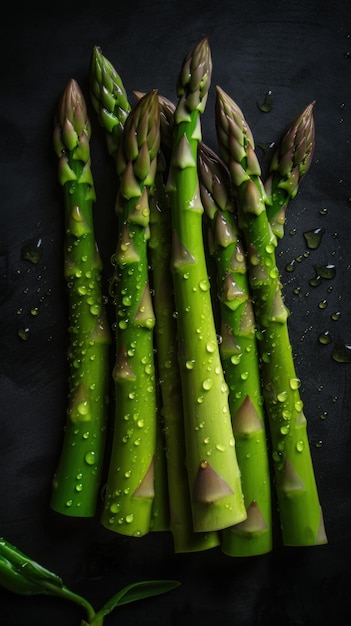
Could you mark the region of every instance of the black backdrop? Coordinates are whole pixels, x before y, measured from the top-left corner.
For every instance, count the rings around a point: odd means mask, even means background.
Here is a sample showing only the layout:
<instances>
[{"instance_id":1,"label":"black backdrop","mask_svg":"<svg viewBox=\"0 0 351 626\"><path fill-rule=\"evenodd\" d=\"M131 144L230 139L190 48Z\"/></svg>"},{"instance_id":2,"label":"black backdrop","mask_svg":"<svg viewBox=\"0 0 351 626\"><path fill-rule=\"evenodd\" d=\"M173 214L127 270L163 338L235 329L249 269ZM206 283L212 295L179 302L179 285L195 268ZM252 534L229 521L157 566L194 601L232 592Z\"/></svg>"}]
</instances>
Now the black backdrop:
<instances>
[{"instance_id":1,"label":"black backdrop","mask_svg":"<svg viewBox=\"0 0 351 626\"><path fill-rule=\"evenodd\" d=\"M144 578L176 578L183 584L174 592L120 608L105 620L109 624L144 626L159 623L168 626L212 625L214 621L245 626L279 623L300 626L329 624L350 606L348 582L351 552L350 428L351 364L335 362L332 351L344 345L347 361L351 342L351 259L350 240L351 204L351 6L349 0L269 0L240 2L170 1L86 2L45 4L39 8L32 2L10 4L0 23L1 66L0 135L1 184L0 233L1 286L0 293L0 534L62 577L66 584L99 608L118 588ZM298 549L283 547L277 532L273 553L249 559L232 559L215 549L199 554L175 554L169 533L154 533L138 540L118 536L102 528L98 518L86 521L57 519L48 508L51 482L61 444L66 403L67 377L65 353L67 306L62 270L63 219L61 190L56 179L56 160L52 146L52 123L56 104L69 78L76 78L85 93L93 126L92 159L97 196L95 208L96 234L105 266L106 282L110 272L110 257L115 245L114 168L105 151L104 138L88 98L88 66L93 46L98 44L120 73L128 93L155 88L175 102L175 81L185 54L206 35L209 39L213 60L213 85L218 84L240 105L259 145L276 142L288 122L310 102L315 100L316 148L313 164L289 210L286 234L278 254L286 302L291 312L289 323L298 373L301 379L312 453L329 542L326 546ZM79 625L83 613L68 602L48 597L22 597L1 590L0 622L6 626ZM202 121L204 140L216 150L213 86ZM335 264L336 277L311 287L317 265ZM315 251L307 248L304 233L316 229L323 237ZM23 251L28 242L35 242L42 258L34 265ZM265 114L258 106L271 90L273 109ZM331 342L325 346L318 341L319 334L330 334ZM263 169L265 165L265 151L258 149Z\"/></svg>"}]
</instances>

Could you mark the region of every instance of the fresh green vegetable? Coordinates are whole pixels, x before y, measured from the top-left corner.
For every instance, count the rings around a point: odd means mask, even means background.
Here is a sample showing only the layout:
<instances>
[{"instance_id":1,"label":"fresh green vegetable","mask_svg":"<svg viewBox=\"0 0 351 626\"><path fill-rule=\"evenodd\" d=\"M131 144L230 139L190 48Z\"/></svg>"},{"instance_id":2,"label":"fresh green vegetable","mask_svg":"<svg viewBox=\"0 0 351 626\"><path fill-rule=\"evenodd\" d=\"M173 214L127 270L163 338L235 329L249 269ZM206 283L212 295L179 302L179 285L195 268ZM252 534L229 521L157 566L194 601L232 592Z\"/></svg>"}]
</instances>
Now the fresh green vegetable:
<instances>
[{"instance_id":1,"label":"fresh green vegetable","mask_svg":"<svg viewBox=\"0 0 351 626\"><path fill-rule=\"evenodd\" d=\"M89 80L91 101L96 112L101 126L105 129L105 134L108 153L116 160L123 130L126 119L131 109L127 94L122 80L119 74L111 62L102 53L100 46L94 46L92 53L89 70Z\"/></svg>"},{"instance_id":2,"label":"fresh green vegetable","mask_svg":"<svg viewBox=\"0 0 351 626\"><path fill-rule=\"evenodd\" d=\"M33 560L4 538L0 538L0 585L14 593L24 595L36 595L40 594L61 597L78 605L85 611L86 619L82 619L81 626L103 626L104 618L111 613L114 608L141 599L161 594L176 588L181 584L174 580L153 580L137 582L127 586L118 592L96 613L91 604L83 597L75 593L65 586L62 580L59 576L45 568Z\"/></svg>"},{"instance_id":3,"label":"fresh green vegetable","mask_svg":"<svg viewBox=\"0 0 351 626\"><path fill-rule=\"evenodd\" d=\"M201 135L200 114L204 111L212 74L212 62L208 41L206 37L191 50L184 60L177 80L177 92L178 100L174 116L174 136L167 188L171 204L172 228L172 267L177 319L178 349L185 428L186 466L188 474L194 532L206 532L218 530L244 520L246 516L228 404L228 389L223 373L216 333L202 231L203 207L201 203L197 170L197 150Z\"/></svg>"},{"instance_id":4,"label":"fresh green vegetable","mask_svg":"<svg viewBox=\"0 0 351 626\"><path fill-rule=\"evenodd\" d=\"M229 173L224 162L211 150L201 143L198 154L198 163L201 197L204 208L210 243L209 248L215 262L220 310L220 350L225 376L229 389L229 403L246 510L247 519L223 531L221 539L222 551L231 556L250 556L269 552L272 548L271 484L260 373L258 350L255 335L255 321L243 241L237 222L236 208L231 194Z\"/></svg>"},{"instance_id":5,"label":"fresh green vegetable","mask_svg":"<svg viewBox=\"0 0 351 626\"><path fill-rule=\"evenodd\" d=\"M301 181L311 166L315 147L315 128L313 114L313 109L315 102L312 102L288 125L274 153L269 170L269 175L265 183L267 216L274 233L279 240L283 237L286 218L286 209L289 201L297 195Z\"/></svg>"},{"instance_id":6,"label":"fresh green vegetable","mask_svg":"<svg viewBox=\"0 0 351 626\"><path fill-rule=\"evenodd\" d=\"M94 516L96 509L105 444L109 382L109 348L111 340L109 327L107 321L101 279L102 265L95 237L92 207L95 200L95 193L90 160L90 145L91 130L84 97L77 82L70 79L62 95L55 120L53 143L58 159L58 178L64 194L65 223L66 231L64 246L64 271L68 292L69 321L68 358L70 367L67 415L60 458L54 478L50 506L59 513L71 516Z\"/></svg>"},{"instance_id":7,"label":"fresh green vegetable","mask_svg":"<svg viewBox=\"0 0 351 626\"><path fill-rule=\"evenodd\" d=\"M155 330L155 341L160 391L160 397L166 456L166 470L165 477L167 481L170 518L169 523L172 534L175 553L192 552L206 549L219 545L219 538L217 532L195 533L193 529L188 477L185 465L185 450L182 396L177 347L177 322L174 314L175 305L170 262L171 256L171 222L169 197L166 191L164 178L167 170L169 141L168 130L164 125L166 121L164 109L164 102L159 96L161 123L161 145L163 149L158 158L158 170L156 175L155 190L150 202L150 227L149 254L152 276L154 309L156 321Z\"/></svg>"},{"instance_id":8,"label":"fresh green vegetable","mask_svg":"<svg viewBox=\"0 0 351 626\"><path fill-rule=\"evenodd\" d=\"M138 101L126 119L117 159L117 171L120 181L116 207L119 223L118 241L114 261L113 293L116 310L116 354L113 376L115 387L115 407L114 430L102 519L105 528L124 534L141 537L149 531L152 506L154 495L154 471L157 419L157 401L155 371L153 333L155 321L149 282L148 253L149 225L149 196L154 184L160 140L158 99L156 91L151 91Z\"/></svg>"},{"instance_id":9,"label":"fresh green vegetable","mask_svg":"<svg viewBox=\"0 0 351 626\"><path fill-rule=\"evenodd\" d=\"M263 393L270 430L275 480L283 543L292 546L301 546L322 544L327 542L312 461L302 400L300 394L301 381L296 374L288 328L288 312L283 300L280 276L275 257L276 241L268 220L265 203L266 195L261 178L261 170L255 151L253 136L241 110L236 104L221 88L217 87L216 112L216 130L221 154L229 169L233 186L235 190L239 216L239 226L243 232L246 244L250 283L253 295L255 315L258 329L257 336L261 360Z\"/></svg>"}]
</instances>

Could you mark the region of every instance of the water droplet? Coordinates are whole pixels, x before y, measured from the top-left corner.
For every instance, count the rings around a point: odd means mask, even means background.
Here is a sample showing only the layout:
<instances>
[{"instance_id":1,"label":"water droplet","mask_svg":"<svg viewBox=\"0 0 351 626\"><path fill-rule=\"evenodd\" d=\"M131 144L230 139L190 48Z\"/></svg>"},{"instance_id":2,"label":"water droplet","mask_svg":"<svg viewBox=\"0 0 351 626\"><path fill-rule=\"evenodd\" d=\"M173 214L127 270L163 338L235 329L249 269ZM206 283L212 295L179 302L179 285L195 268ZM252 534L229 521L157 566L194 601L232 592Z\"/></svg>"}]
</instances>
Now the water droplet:
<instances>
[{"instance_id":1,"label":"water droplet","mask_svg":"<svg viewBox=\"0 0 351 626\"><path fill-rule=\"evenodd\" d=\"M88 451L85 455L84 459L87 464L90 465L94 465L95 461L95 452L93 451Z\"/></svg>"},{"instance_id":2,"label":"water droplet","mask_svg":"<svg viewBox=\"0 0 351 626\"><path fill-rule=\"evenodd\" d=\"M213 385L213 380L210 378L206 378L202 383L202 388L207 391L211 389Z\"/></svg>"},{"instance_id":3,"label":"water droplet","mask_svg":"<svg viewBox=\"0 0 351 626\"><path fill-rule=\"evenodd\" d=\"M328 304L327 300L325 299L324 299L318 303L318 307L321 309L323 309L327 308Z\"/></svg>"},{"instance_id":4,"label":"water droplet","mask_svg":"<svg viewBox=\"0 0 351 626\"><path fill-rule=\"evenodd\" d=\"M30 312L32 316L37 316L39 313L39 308L37 307L33 307Z\"/></svg>"},{"instance_id":5,"label":"water droplet","mask_svg":"<svg viewBox=\"0 0 351 626\"><path fill-rule=\"evenodd\" d=\"M289 262L285 267L285 270L290 273L292 273L295 269L294 261Z\"/></svg>"},{"instance_id":6,"label":"water droplet","mask_svg":"<svg viewBox=\"0 0 351 626\"><path fill-rule=\"evenodd\" d=\"M134 519L134 515L132 514L128 514L127 516L126 514L125 520L127 524L128 524L132 523Z\"/></svg>"},{"instance_id":7,"label":"water droplet","mask_svg":"<svg viewBox=\"0 0 351 626\"><path fill-rule=\"evenodd\" d=\"M187 360L185 364L186 369L188 370L192 370L194 368L195 364L195 360Z\"/></svg>"},{"instance_id":8,"label":"water droplet","mask_svg":"<svg viewBox=\"0 0 351 626\"><path fill-rule=\"evenodd\" d=\"M217 345L217 341L212 340L207 342L206 347L207 352L211 353L215 352L216 349L218 344Z\"/></svg>"},{"instance_id":9,"label":"water droplet","mask_svg":"<svg viewBox=\"0 0 351 626\"><path fill-rule=\"evenodd\" d=\"M328 264L326 265L315 265L313 266L316 272L317 276L319 276L324 279L330 280L336 277L336 266L333 264Z\"/></svg>"},{"instance_id":10,"label":"water droplet","mask_svg":"<svg viewBox=\"0 0 351 626\"><path fill-rule=\"evenodd\" d=\"M334 346L334 348L332 354L332 359L337 362L340 363L351 363L351 345L349 344L344 344L340 342Z\"/></svg>"},{"instance_id":11,"label":"water droplet","mask_svg":"<svg viewBox=\"0 0 351 626\"><path fill-rule=\"evenodd\" d=\"M297 441L296 445L296 449L298 452L302 452L304 448L304 442L302 440L298 440L300 441Z\"/></svg>"},{"instance_id":12,"label":"water droplet","mask_svg":"<svg viewBox=\"0 0 351 626\"><path fill-rule=\"evenodd\" d=\"M333 313L332 312L331 316L330 316L333 321L335 321L339 320L341 316L341 312L339 311L337 311Z\"/></svg>"},{"instance_id":13,"label":"water droplet","mask_svg":"<svg viewBox=\"0 0 351 626\"><path fill-rule=\"evenodd\" d=\"M267 113L271 111L273 107L273 92L269 89L265 95L263 103L257 103L258 108L263 112Z\"/></svg>"},{"instance_id":14,"label":"water droplet","mask_svg":"<svg viewBox=\"0 0 351 626\"><path fill-rule=\"evenodd\" d=\"M320 246L325 230L324 228L317 228L312 230L306 231L303 234L307 245L309 249L316 249Z\"/></svg>"},{"instance_id":15,"label":"water droplet","mask_svg":"<svg viewBox=\"0 0 351 626\"><path fill-rule=\"evenodd\" d=\"M319 416L321 420L325 420L327 418L328 414L328 412L327 411L323 411L320 415L321 416Z\"/></svg>"},{"instance_id":16,"label":"water droplet","mask_svg":"<svg viewBox=\"0 0 351 626\"><path fill-rule=\"evenodd\" d=\"M118 513L120 508L120 503L118 502L113 502L112 504L111 502L110 509L111 513Z\"/></svg>"},{"instance_id":17,"label":"water droplet","mask_svg":"<svg viewBox=\"0 0 351 626\"><path fill-rule=\"evenodd\" d=\"M24 341L26 341L29 339L30 335L30 329L27 327L23 328L18 329L17 333L19 337L20 338Z\"/></svg>"},{"instance_id":18,"label":"water droplet","mask_svg":"<svg viewBox=\"0 0 351 626\"><path fill-rule=\"evenodd\" d=\"M69 500L66 501L66 507L68 508L72 506L73 502L70 498Z\"/></svg>"},{"instance_id":19,"label":"water droplet","mask_svg":"<svg viewBox=\"0 0 351 626\"><path fill-rule=\"evenodd\" d=\"M82 483L78 483L77 485L76 483L75 489L77 492L81 492L83 489L83 485Z\"/></svg>"},{"instance_id":20,"label":"water droplet","mask_svg":"<svg viewBox=\"0 0 351 626\"><path fill-rule=\"evenodd\" d=\"M291 378L289 382L290 384L291 389L296 390L300 388L301 384L301 380L298 378Z\"/></svg>"},{"instance_id":21,"label":"water droplet","mask_svg":"<svg viewBox=\"0 0 351 626\"><path fill-rule=\"evenodd\" d=\"M318 339L319 343L323 344L321 345L326 345L330 344L332 339L331 336L330 332L328 330L319 334Z\"/></svg>"},{"instance_id":22,"label":"water droplet","mask_svg":"<svg viewBox=\"0 0 351 626\"><path fill-rule=\"evenodd\" d=\"M200 281L199 286L200 290L204 292L208 291L210 288L210 284L208 279L204 279Z\"/></svg>"},{"instance_id":23,"label":"water droplet","mask_svg":"<svg viewBox=\"0 0 351 626\"><path fill-rule=\"evenodd\" d=\"M88 414L89 409L87 401L83 401L78 404L77 409L78 413L83 416ZM84 438L84 435L83 436Z\"/></svg>"},{"instance_id":24,"label":"water droplet","mask_svg":"<svg viewBox=\"0 0 351 626\"><path fill-rule=\"evenodd\" d=\"M299 401L296 401L294 406L295 410L299 413L302 411L303 407L303 401L301 400L297 400Z\"/></svg>"},{"instance_id":25,"label":"water droplet","mask_svg":"<svg viewBox=\"0 0 351 626\"><path fill-rule=\"evenodd\" d=\"M31 263L36 264L41 260L43 251L42 242L41 238L29 241L22 246L21 253L21 259L30 261Z\"/></svg>"}]
</instances>

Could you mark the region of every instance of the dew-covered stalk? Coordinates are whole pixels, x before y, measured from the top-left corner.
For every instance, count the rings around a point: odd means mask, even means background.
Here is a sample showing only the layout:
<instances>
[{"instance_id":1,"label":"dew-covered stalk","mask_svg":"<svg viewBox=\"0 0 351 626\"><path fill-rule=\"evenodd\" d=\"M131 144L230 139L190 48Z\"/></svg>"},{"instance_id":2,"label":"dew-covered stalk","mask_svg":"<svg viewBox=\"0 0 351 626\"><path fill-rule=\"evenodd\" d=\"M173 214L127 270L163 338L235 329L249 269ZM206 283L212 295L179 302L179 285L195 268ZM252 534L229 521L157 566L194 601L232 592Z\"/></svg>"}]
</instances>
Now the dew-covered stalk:
<instances>
[{"instance_id":1,"label":"dew-covered stalk","mask_svg":"<svg viewBox=\"0 0 351 626\"><path fill-rule=\"evenodd\" d=\"M90 96L93 107L97 114L100 125L104 128L108 153L116 161L120 142L125 122L131 108L123 82L119 74L109 59L104 56L99 46L94 46L90 62L89 75Z\"/></svg>"},{"instance_id":2,"label":"dew-covered stalk","mask_svg":"<svg viewBox=\"0 0 351 626\"><path fill-rule=\"evenodd\" d=\"M269 169L269 175L265 182L267 216L275 235L279 239L283 238L286 218L286 211L289 201L297 195L301 181L311 166L315 147L315 128L313 114L313 109L315 102L312 102L288 125L281 138L272 158Z\"/></svg>"},{"instance_id":3,"label":"dew-covered stalk","mask_svg":"<svg viewBox=\"0 0 351 626\"><path fill-rule=\"evenodd\" d=\"M204 145L200 143L198 157L201 199L204 207L209 237L209 249L214 259L217 279L220 313L220 350L225 376L229 389L229 403L246 510L247 519L223 531L221 537L222 551L230 556L250 556L270 552L272 545L271 485L258 351L255 334L256 328L242 234L238 227L235 203L231 194L229 172L221 159Z\"/></svg>"},{"instance_id":4,"label":"dew-covered stalk","mask_svg":"<svg viewBox=\"0 0 351 626\"><path fill-rule=\"evenodd\" d=\"M141 536L149 532L151 511L154 495L154 460L156 440L156 420L157 406L153 334L155 319L150 290L148 260L149 218L149 194L153 187L160 141L158 96L156 91L151 91L138 101L126 120L117 160L117 169L120 179L116 208L119 221L119 235L114 259L115 267L112 288L116 311L116 354L113 376L115 387L115 407L114 430L102 520L103 525L109 529L126 535Z\"/></svg>"},{"instance_id":5,"label":"dew-covered stalk","mask_svg":"<svg viewBox=\"0 0 351 626\"><path fill-rule=\"evenodd\" d=\"M182 391L185 431L186 460L192 509L194 532L206 532L221 529L243 520L246 516L228 404L228 388L224 378L216 332L202 230L203 208L200 197L197 169L197 150L201 135L200 114L204 111L212 74L212 62L208 41L205 37L185 58L177 82L178 101L174 115L174 139L167 188L170 196L172 221L172 266L177 318L178 354Z\"/></svg>"},{"instance_id":6,"label":"dew-covered stalk","mask_svg":"<svg viewBox=\"0 0 351 626\"><path fill-rule=\"evenodd\" d=\"M283 300L280 276L275 257L276 241L268 220L265 204L266 196L261 178L261 169L255 153L253 136L240 108L221 88L217 87L216 112L216 126L221 155L228 166L237 201L240 227L245 239L250 282L253 295L255 316L258 329L257 336L261 361L263 394L270 431L275 480L283 543L290 546L301 546L322 544L327 542L312 461L302 400L300 394L300 381L295 370L288 328L288 312Z\"/></svg>"},{"instance_id":7,"label":"dew-covered stalk","mask_svg":"<svg viewBox=\"0 0 351 626\"><path fill-rule=\"evenodd\" d=\"M188 477L185 465L185 451L184 426L181 385L177 349L177 324L175 316L175 306L172 275L170 263L171 255L171 219L169 198L165 188L165 177L168 165L168 157L167 146L164 146L164 152L159 155L158 170L156 177L155 192L150 201L150 234L149 247L152 276L154 309L156 321L155 330L155 341L159 378L161 415L164 431L166 462L166 477L168 488L169 523L175 553L200 551L219 545L219 537L215 531L208 533L195 533L193 529ZM164 126L161 122L161 145L167 142L162 131ZM164 122L163 101L160 99L160 112Z\"/></svg>"},{"instance_id":8,"label":"dew-covered stalk","mask_svg":"<svg viewBox=\"0 0 351 626\"><path fill-rule=\"evenodd\" d=\"M94 233L93 208L95 193L90 160L90 145L91 129L84 98L78 83L71 79L62 94L55 119L53 142L58 159L58 178L64 194L64 218L66 231L64 245L64 271L68 292L69 323L67 352L69 364L68 401L66 421L61 452L53 483L51 499L51 507L58 512L70 516L94 516L96 508L104 453L109 381L109 347L111 339L106 317L101 279L102 265Z\"/></svg>"}]
</instances>

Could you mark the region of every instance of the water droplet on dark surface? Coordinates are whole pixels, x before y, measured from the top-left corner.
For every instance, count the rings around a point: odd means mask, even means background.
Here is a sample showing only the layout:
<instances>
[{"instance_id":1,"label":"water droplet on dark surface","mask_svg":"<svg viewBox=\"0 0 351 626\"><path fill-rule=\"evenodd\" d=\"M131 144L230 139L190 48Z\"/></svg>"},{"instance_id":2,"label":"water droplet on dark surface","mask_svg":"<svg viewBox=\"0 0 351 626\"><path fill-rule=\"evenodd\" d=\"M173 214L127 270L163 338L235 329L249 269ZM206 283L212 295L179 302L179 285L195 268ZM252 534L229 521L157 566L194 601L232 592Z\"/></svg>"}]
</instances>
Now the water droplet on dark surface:
<instances>
[{"instance_id":1,"label":"water droplet on dark surface","mask_svg":"<svg viewBox=\"0 0 351 626\"><path fill-rule=\"evenodd\" d=\"M34 239L27 242L22 246L21 253L21 259L30 261L31 263L36 264L41 260L43 251L42 241L40 237L39 239Z\"/></svg>"},{"instance_id":2,"label":"water droplet on dark surface","mask_svg":"<svg viewBox=\"0 0 351 626\"><path fill-rule=\"evenodd\" d=\"M332 359L337 362L340 363L351 363L351 344L344 344L340 342L336 344L335 345L332 354Z\"/></svg>"},{"instance_id":3,"label":"water droplet on dark surface","mask_svg":"<svg viewBox=\"0 0 351 626\"><path fill-rule=\"evenodd\" d=\"M325 331L321 333L318 338L319 343L323 345L327 345L331 343L331 335L329 331Z\"/></svg>"},{"instance_id":4,"label":"water droplet on dark surface","mask_svg":"<svg viewBox=\"0 0 351 626\"><path fill-rule=\"evenodd\" d=\"M273 106L273 94L271 90L269 90L265 95L265 96L264 100L262 104L258 103L257 104L259 109L263 112L269 112L272 110Z\"/></svg>"},{"instance_id":5,"label":"water droplet on dark surface","mask_svg":"<svg viewBox=\"0 0 351 626\"><path fill-rule=\"evenodd\" d=\"M325 233L325 229L323 228L318 228L310 230L304 232L303 234L307 245L309 249L316 249L320 246L323 236Z\"/></svg>"}]
</instances>

